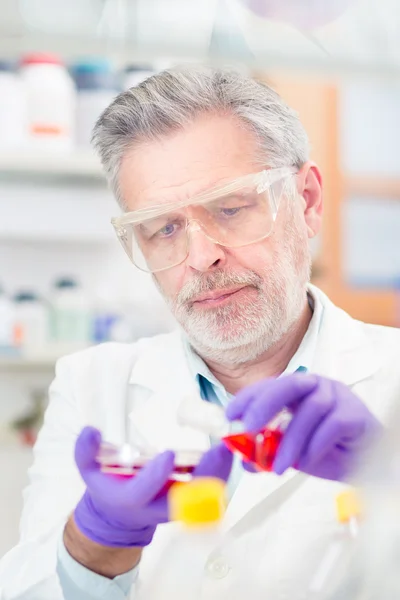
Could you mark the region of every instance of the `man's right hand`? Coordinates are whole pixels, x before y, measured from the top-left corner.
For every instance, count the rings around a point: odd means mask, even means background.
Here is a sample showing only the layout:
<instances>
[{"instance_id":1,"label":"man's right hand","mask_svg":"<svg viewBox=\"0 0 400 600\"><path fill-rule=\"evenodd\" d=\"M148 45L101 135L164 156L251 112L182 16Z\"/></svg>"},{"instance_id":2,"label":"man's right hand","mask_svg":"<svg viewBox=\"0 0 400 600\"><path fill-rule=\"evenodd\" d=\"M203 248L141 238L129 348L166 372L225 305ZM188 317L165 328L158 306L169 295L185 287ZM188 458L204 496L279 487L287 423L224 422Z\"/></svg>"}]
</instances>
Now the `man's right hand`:
<instances>
[{"instance_id":1,"label":"man's right hand","mask_svg":"<svg viewBox=\"0 0 400 600\"><path fill-rule=\"evenodd\" d=\"M75 460L81 475L86 485L86 491L75 509L74 518L77 527L86 537L100 545L117 548L144 547L151 542L157 525L168 521L168 511L166 495L159 495L168 481L174 466L174 453L169 451L162 453L155 458L133 478L124 478L103 473L96 459L101 441L101 433L92 427L85 427L78 438L75 450Z\"/></svg>"},{"instance_id":2,"label":"man's right hand","mask_svg":"<svg viewBox=\"0 0 400 600\"><path fill-rule=\"evenodd\" d=\"M134 478L123 478L103 473L96 459L101 441L101 433L92 427L85 427L78 438L75 451L75 460L86 486L86 490L73 515L73 523L82 535L91 541L93 546L107 547L111 550L134 548L139 549L151 543L157 524L168 522L168 509L167 494L163 491L173 471L174 465L174 452L167 451L157 456L142 469ZM232 465L232 455L223 444L212 447L204 456L192 475L217 477L225 481L228 479ZM73 544L66 548L70 551Z\"/></svg>"}]
</instances>

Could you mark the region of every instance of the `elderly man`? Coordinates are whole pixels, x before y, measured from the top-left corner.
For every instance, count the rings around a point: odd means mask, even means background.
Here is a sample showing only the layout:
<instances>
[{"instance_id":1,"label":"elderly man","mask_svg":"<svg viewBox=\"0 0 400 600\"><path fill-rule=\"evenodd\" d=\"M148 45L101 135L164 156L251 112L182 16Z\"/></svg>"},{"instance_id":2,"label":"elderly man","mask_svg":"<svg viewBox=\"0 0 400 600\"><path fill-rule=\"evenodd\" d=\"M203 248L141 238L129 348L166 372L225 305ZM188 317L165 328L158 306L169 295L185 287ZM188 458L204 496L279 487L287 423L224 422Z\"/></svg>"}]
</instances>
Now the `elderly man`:
<instances>
[{"instance_id":1,"label":"elderly man","mask_svg":"<svg viewBox=\"0 0 400 600\"><path fill-rule=\"evenodd\" d=\"M106 344L60 360L44 425L35 448L35 458L25 496L20 543L2 561L1 584L5 598L39 599L130 598L152 600L164 598L240 599L244 597L299 600L308 597L308 587L323 552L336 533L335 496L344 486L363 446L380 428L400 391L399 331L358 322L333 305L321 291L309 284L310 260L308 241L320 231L322 210L321 173L309 159L307 136L296 115L271 88L248 77L220 69L192 67L166 71L119 95L96 123L94 143L124 214L113 221L118 237L134 265L151 273L181 327L179 331L128 345ZM192 558L176 525L168 521L164 487L174 468L174 450L195 449L205 453L194 473L227 479L230 499L219 543L206 542ZM286 406L293 416L273 464L273 473L245 470L223 445L196 430L181 426L177 414L182 398L197 397L225 408L228 419L242 422L248 431L259 431ZM96 459L101 439L119 444L137 432L160 452L134 479L119 479L102 472Z\"/></svg>"}]
</instances>

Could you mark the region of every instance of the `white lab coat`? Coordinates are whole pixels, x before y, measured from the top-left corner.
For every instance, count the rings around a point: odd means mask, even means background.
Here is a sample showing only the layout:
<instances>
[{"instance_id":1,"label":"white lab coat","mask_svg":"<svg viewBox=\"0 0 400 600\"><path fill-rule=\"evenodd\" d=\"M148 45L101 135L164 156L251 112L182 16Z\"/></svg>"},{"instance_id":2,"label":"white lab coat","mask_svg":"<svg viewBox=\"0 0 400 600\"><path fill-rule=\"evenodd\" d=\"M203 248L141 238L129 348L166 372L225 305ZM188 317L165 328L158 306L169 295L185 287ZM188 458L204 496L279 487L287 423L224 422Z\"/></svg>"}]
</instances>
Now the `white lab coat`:
<instances>
[{"instance_id":1,"label":"white lab coat","mask_svg":"<svg viewBox=\"0 0 400 600\"><path fill-rule=\"evenodd\" d=\"M176 421L176 408L183 397L198 391L189 371L179 331L127 345L108 343L61 359L57 366L56 377L50 389L50 403L42 430L34 451L35 459L30 472L30 484L25 491L20 543L6 555L0 566L0 588L5 599L56 600L62 597L56 574L56 547L66 520L85 489L73 461L73 450L76 437L84 425L90 424L99 428L107 440L118 443L123 441L126 411L149 440L168 448L208 448L209 442L205 435L181 428ZM187 598L193 600L242 599L302 600L307 598L307 585L327 543L337 532L334 499L342 484L321 480L291 471L281 477L270 474L244 474L229 505L218 547L209 546L198 574L199 589L195 590L185 579L185 562L191 558L176 537L176 525L170 524L159 527L152 543L144 552L140 568L139 582L133 586L131 598L143 600L173 600L178 587L187 588ZM311 288L325 307L312 371L339 380L351 387L380 419L386 421L394 405L400 401L400 330L359 323L336 307L317 288ZM169 568L177 571L173 586L149 592L149 582L154 581L165 558L166 548L169 553ZM174 557L171 565L171 538Z\"/></svg>"}]
</instances>

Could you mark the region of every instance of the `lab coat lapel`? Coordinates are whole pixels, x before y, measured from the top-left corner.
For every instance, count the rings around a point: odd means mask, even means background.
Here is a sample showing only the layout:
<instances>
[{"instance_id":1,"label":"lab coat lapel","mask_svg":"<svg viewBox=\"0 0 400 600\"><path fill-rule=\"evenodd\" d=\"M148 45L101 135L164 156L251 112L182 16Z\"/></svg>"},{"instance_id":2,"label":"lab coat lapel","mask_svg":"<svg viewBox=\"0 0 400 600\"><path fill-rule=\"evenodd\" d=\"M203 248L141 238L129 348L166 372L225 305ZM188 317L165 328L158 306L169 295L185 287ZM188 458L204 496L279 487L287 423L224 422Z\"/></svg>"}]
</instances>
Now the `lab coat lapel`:
<instances>
[{"instance_id":1,"label":"lab coat lapel","mask_svg":"<svg viewBox=\"0 0 400 600\"><path fill-rule=\"evenodd\" d=\"M304 476L291 468L283 476L278 476L273 473L265 473L253 474L245 472L242 477L238 486L232 497L227 509L223 525L225 531L237 526L246 516L251 511L261 504L263 505L263 514L266 519L275 506L275 500L277 496L283 502L287 490L289 496L292 492L292 488L298 488L295 481L292 487L289 482L296 479L303 482Z\"/></svg>"},{"instance_id":2,"label":"lab coat lapel","mask_svg":"<svg viewBox=\"0 0 400 600\"><path fill-rule=\"evenodd\" d=\"M176 414L179 405L183 398L199 394L198 387L189 369L182 339L182 335L179 331L172 335L167 335L159 339L157 346L153 345L144 348L132 369L129 384L129 397L130 407L128 413L136 428L158 449L185 449L206 450L210 445L209 437L188 427L183 427L178 424Z\"/></svg>"},{"instance_id":3,"label":"lab coat lapel","mask_svg":"<svg viewBox=\"0 0 400 600\"><path fill-rule=\"evenodd\" d=\"M314 362L312 366L312 372L340 381L350 386L369 378L380 368L382 360L374 351L371 340L367 336L364 329L365 324L355 320L342 310L337 307L319 290L314 289L324 306L324 314L318 341Z\"/></svg>"}]
</instances>

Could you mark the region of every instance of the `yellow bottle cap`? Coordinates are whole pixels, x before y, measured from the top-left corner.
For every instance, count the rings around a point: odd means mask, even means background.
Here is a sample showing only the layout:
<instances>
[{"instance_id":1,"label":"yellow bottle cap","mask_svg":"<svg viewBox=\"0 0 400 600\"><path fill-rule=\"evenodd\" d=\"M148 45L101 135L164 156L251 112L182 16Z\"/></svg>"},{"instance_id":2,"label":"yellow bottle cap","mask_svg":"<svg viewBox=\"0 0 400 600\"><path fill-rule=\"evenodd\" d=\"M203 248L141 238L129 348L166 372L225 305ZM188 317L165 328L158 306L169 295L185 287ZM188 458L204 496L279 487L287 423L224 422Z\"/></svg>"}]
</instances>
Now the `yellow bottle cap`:
<instances>
[{"instance_id":1,"label":"yellow bottle cap","mask_svg":"<svg viewBox=\"0 0 400 600\"><path fill-rule=\"evenodd\" d=\"M226 507L225 483L218 478L198 477L187 483L177 483L172 486L168 494L170 520L179 521L183 522L186 526L195 526L211 524L217 522L223 517Z\"/></svg>"},{"instance_id":2,"label":"yellow bottle cap","mask_svg":"<svg viewBox=\"0 0 400 600\"><path fill-rule=\"evenodd\" d=\"M340 523L347 523L353 518L359 518L362 512L361 507L361 502L359 497L354 490L348 490L339 494L336 498L336 502L337 518Z\"/></svg>"}]
</instances>

